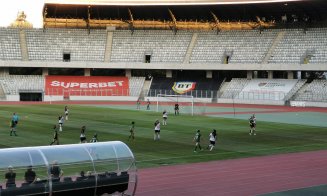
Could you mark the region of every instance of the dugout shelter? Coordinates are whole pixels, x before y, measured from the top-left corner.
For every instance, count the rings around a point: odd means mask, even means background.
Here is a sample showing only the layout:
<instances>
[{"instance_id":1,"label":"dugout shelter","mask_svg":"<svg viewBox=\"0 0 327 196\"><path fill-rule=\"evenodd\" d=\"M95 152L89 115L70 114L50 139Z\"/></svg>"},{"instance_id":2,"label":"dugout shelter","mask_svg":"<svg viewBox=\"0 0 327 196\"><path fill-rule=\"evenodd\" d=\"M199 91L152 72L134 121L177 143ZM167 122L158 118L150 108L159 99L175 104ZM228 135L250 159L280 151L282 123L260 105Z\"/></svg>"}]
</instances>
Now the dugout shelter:
<instances>
[{"instance_id":1,"label":"dugout shelter","mask_svg":"<svg viewBox=\"0 0 327 196\"><path fill-rule=\"evenodd\" d=\"M16 174L14 183L7 183L6 179L1 179L0 196L6 196L31 195L35 196L56 195L101 195L105 194L134 195L136 188L137 180L137 176L134 155L125 143L117 141L105 142L52 146L28 147L0 149L0 175L7 178L9 170ZM26 182L26 171L31 168L35 173L35 180L32 182ZM59 178L54 174L54 167L59 172Z\"/></svg>"}]
</instances>

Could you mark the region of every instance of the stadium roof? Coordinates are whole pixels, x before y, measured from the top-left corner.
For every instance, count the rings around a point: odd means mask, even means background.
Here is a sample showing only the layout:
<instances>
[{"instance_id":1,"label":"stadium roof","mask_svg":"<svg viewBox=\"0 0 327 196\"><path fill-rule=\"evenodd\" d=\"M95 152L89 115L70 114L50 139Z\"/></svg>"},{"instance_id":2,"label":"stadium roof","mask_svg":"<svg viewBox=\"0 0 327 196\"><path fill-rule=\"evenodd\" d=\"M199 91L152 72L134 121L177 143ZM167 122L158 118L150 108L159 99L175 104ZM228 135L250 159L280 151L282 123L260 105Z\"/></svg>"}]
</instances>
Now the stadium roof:
<instances>
[{"instance_id":1,"label":"stadium roof","mask_svg":"<svg viewBox=\"0 0 327 196\"><path fill-rule=\"evenodd\" d=\"M284 3L298 1L302 1L300 0L159 0L161 1L155 0L47 0L44 2L54 4L68 4L73 5L71 4L80 5L205 5L238 4L243 4L264 3L271 3L282 2Z\"/></svg>"},{"instance_id":2,"label":"stadium roof","mask_svg":"<svg viewBox=\"0 0 327 196\"><path fill-rule=\"evenodd\" d=\"M114 26L120 28L147 28L151 26L165 29L175 27L184 22L184 27L187 28L191 25L185 22L201 23L206 26L206 29L215 29L223 22L230 23L234 22L238 23L247 22L248 24L241 24L241 30L244 27L256 28L265 22L281 22L283 17L287 18L287 22L308 22L315 21L323 22L327 20L327 0L290 0L286 1L274 0L254 0L250 1L234 0L163 0L159 1L151 0L47 0L44 6L43 12L44 20L44 27L75 28L105 28L109 26ZM249 24L250 22L256 22L256 24Z\"/></svg>"}]
</instances>

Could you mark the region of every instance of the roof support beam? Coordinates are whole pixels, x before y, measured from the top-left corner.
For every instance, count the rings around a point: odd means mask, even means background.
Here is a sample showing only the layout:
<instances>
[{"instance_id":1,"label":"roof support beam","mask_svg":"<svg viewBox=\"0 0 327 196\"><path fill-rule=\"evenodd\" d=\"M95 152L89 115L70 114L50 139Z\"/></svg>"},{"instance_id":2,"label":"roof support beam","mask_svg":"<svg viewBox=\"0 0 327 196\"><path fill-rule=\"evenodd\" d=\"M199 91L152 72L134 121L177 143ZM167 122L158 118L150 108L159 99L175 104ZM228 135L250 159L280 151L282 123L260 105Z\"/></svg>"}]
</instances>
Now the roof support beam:
<instances>
[{"instance_id":1,"label":"roof support beam","mask_svg":"<svg viewBox=\"0 0 327 196\"><path fill-rule=\"evenodd\" d=\"M47 12L48 8L47 5L45 5L43 13L43 32L45 30L46 26L46 24Z\"/></svg>"},{"instance_id":2,"label":"roof support beam","mask_svg":"<svg viewBox=\"0 0 327 196\"><path fill-rule=\"evenodd\" d=\"M131 31L132 35L134 31L134 22L133 15L130 9L128 7L129 18L130 16L130 21L127 23L129 23L129 27Z\"/></svg>"},{"instance_id":3,"label":"roof support beam","mask_svg":"<svg viewBox=\"0 0 327 196\"><path fill-rule=\"evenodd\" d=\"M263 29L264 23L260 18L259 16L256 16L257 21L259 25L259 29L260 33L261 33Z\"/></svg>"},{"instance_id":4,"label":"roof support beam","mask_svg":"<svg viewBox=\"0 0 327 196\"><path fill-rule=\"evenodd\" d=\"M90 34L90 26L91 12L91 6L89 5L87 9L87 13L86 26L88 30L88 34Z\"/></svg>"},{"instance_id":5,"label":"roof support beam","mask_svg":"<svg viewBox=\"0 0 327 196\"><path fill-rule=\"evenodd\" d=\"M214 19L215 23L215 27L217 31L217 35L220 31L220 23L218 17L212 12L210 12Z\"/></svg>"},{"instance_id":6,"label":"roof support beam","mask_svg":"<svg viewBox=\"0 0 327 196\"><path fill-rule=\"evenodd\" d=\"M171 17L173 24L172 29L176 35L177 31L177 21L174 15L170 9L168 9L168 11Z\"/></svg>"}]
</instances>

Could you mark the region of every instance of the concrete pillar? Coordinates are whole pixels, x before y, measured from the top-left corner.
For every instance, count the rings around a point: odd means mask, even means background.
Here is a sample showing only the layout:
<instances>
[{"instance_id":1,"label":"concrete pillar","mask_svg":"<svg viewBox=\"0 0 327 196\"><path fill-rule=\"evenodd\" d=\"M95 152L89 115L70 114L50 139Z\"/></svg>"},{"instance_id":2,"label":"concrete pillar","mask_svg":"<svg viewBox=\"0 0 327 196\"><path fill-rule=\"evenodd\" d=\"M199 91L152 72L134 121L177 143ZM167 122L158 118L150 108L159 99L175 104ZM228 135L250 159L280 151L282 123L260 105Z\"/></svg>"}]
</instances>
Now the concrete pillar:
<instances>
[{"instance_id":1,"label":"concrete pillar","mask_svg":"<svg viewBox=\"0 0 327 196\"><path fill-rule=\"evenodd\" d=\"M273 71L268 71L268 79L273 79Z\"/></svg>"},{"instance_id":2,"label":"concrete pillar","mask_svg":"<svg viewBox=\"0 0 327 196\"><path fill-rule=\"evenodd\" d=\"M131 69L126 69L125 72L125 76L128 77L132 77L132 74Z\"/></svg>"},{"instance_id":3,"label":"concrete pillar","mask_svg":"<svg viewBox=\"0 0 327 196\"><path fill-rule=\"evenodd\" d=\"M91 72L90 74L90 68L85 68L84 71L84 76L90 76Z\"/></svg>"},{"instance_id":4,"label":"concrete pillar","mask_svg":"<svg viewBox=\"0 0 327 196\"><path fill-rule=\"evenodd\" d=\"M42 75L44 76L49 75L49 69L47 68L43 68L42 71Z\"/></svg>"},{"instance_id":5,"label":"concrete pillar","mask_svg":"<svg viewBox=\"0 0 327 196\"><path fill-rule=\"evenodd\" d=\"M290 79L294 79L294 73L291 71L287 71L287 78Z\"/></svg>"},{"instance_id":6,"label":"concrete pillar","mask_svg":"<svg viewBox=\"0 0 327 196\"><path fill-rule=\"evenodd\" d=\"M211 70L207 70L206 73L206 78L212 78L212 74L213 75Z\"/></svg>"},{"instance_id":7,"label":"concrete pillar","mask_svg":"<svg viewBox=\"0 0 327 196\"><path fill-rule=\"evenodd\" d=\"M166 70L166 78L172 78L172 70Z\"/></svg>"},{"instance_id":8,"label":"concrete pillar","mask_svg":"<svg viewBox=\"0 0 327 196\"><path fill-rule=\"evenodd\" d=\"M248 72L247 70L247 79L252 79L253 77L253 73L250 69Z\"/></svg>"},{"instance_id":9,"label":"concrete pillar","mask_svg":"<svg viewBox=\"0 0 327 196\"><path fill-rule=\"evenodd\" d=\"M297 79L302 79L302 75L301 71L297 71Z\"/></svg>"}]
</instances>

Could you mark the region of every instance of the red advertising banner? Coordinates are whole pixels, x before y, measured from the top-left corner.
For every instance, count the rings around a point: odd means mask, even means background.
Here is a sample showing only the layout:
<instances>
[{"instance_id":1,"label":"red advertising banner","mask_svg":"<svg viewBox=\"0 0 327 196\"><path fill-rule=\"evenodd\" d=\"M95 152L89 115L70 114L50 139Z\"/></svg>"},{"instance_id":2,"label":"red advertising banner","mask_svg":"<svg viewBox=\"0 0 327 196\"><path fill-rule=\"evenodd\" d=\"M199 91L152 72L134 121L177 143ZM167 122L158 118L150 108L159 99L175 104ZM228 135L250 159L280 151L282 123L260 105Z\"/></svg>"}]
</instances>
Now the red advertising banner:
<instances>
[{"instance_id":1,"label":"red advertising banner","mask_svg":"<svg viewBox=\"0 0 327 196\"><path fill-rule=\"evenodd\" d=\"M129 81L127 77L122 77L100 76L46 76L45 81L45 95L64 95L64 97L75 96L129 96Z\"/></svg>"}]
</instances>

